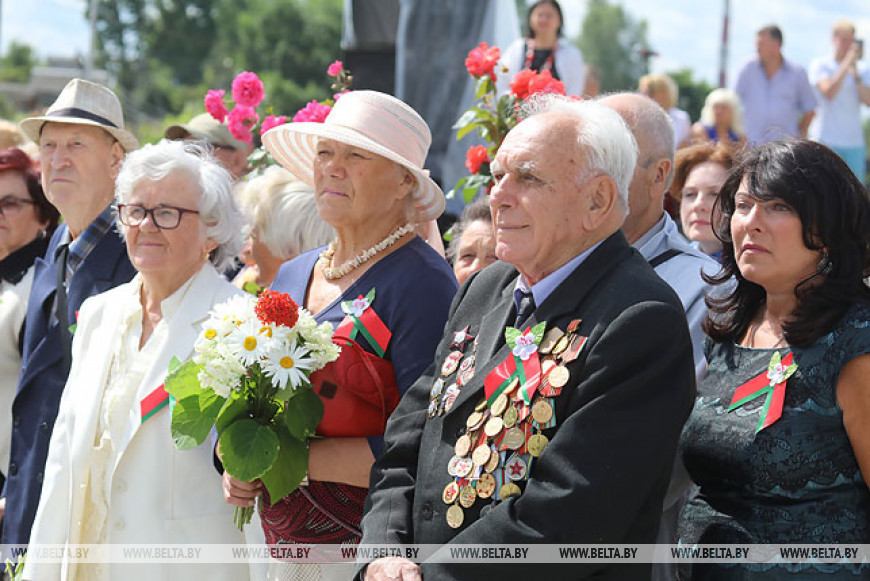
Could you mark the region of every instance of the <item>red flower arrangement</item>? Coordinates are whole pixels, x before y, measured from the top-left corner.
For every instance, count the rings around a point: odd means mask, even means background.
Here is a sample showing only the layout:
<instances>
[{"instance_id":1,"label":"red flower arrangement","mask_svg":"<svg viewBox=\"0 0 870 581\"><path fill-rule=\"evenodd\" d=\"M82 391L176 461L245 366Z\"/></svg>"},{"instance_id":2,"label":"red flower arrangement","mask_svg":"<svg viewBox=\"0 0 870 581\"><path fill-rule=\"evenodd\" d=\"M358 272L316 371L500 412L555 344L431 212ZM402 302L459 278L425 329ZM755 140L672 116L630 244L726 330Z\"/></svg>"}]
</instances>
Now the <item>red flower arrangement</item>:
<instances>
[{"instance_id":1,"label":"red flower arrangement","mask_svg":"<svg viewBox=\"0 0 870 581\"><path fill-rule=\"evenodd\" d=\"M267 290L260 294L255 306L255 312L258 318L262 323L267 324L283 325L289 327L293 327L296 323L299 317L299 310L297 304L288 294L269 290Z\"/></svg>"},{"instance_id":2,"label":"red flower arrangement","mask_svg":"<svg viewBox=\"0 0 870 581\"><path fill-rule=\"evenodd\" d=\"M498 96L495 84L496 76L495 70L501 53L498 47L490 47L484 42L471 50L464 62L469 74L476 79L475 92L478 102L461 116L452 128L457 131L457 140L475 130L489 145L473 145L467 152L466 166L471 175L461 178L447 196L452 197L460 191L466 203L470 202L482 187L490 188L494 183L488 166L508 132L519 122L519 104L536 94L547 93L566 94L564 83L552 77L550 70L539 73L528 69L519 71L514 77L508 93ZM502 72L508 72L503 67Z\"/></svg>"},{"instance_id":3,"label":"red flower arrangement","mask_svg":"<svg viewBox=\"0 0 870 581\"><path fill-rule=\"evenodd\" d=\"M494 46L490 48L486 42L482 42L481 44L470 51L465 61L466 68L471 76L478 78L485 76L489 76L492 81L496 81L495 69L501 56L500 49Z\"/></svg>"},{"instance_id":4,"label":"red flower arrangement","mask_svg":"<svg viewBox=\"0 0 870 581\"><path fill-rule=\"evenodd\" d=\"M206 94L204 100L206 111L221 123L226 121L228 128L233 136L240 141L249 144L253 141L252 134L255 130L261 134L269 129L286 121L286 116L274 117L271 107L266 107L267 118L260 125L260 116L255 108L261 105L265 95L264 85L255 73L246 71L236 76L231 85L232 98L235 103L233 109L228 112L224 99L225 90L209 90Z\"/></svg>"}]
</instances>

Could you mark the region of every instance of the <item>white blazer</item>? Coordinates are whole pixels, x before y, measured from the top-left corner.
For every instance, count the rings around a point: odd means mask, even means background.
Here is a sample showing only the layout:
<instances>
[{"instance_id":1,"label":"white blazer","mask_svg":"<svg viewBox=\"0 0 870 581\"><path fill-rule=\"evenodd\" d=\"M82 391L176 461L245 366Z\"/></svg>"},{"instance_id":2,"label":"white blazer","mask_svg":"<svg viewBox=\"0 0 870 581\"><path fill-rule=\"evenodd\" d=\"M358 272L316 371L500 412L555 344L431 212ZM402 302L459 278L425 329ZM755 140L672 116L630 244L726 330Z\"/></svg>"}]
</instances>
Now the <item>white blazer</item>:
<instances>
[{"instance_id":1,"label":"white blazer","mask_svg":"<svg viewBox=\"0 0 870 581\"><path fill-rule=\"evenodd\" d=\"M200 326L213 306L241 292L226 281L207 263L184 289L177 311L164 321L169 325L167 341L137 392L122 441L115 444L120 453L112 474L106 530L108 543L215 543L242 544L245 540L233 523L233 508L223 500L220 477L213 464L211 441L193 450L176 451L170 431L169 405L142 423L140 401L162 383L173 355L182 361L190 359ZM43 488L29 544L80 544L91 449L94 444L103 394L117 337L130 300L137 300L142 276L138 275L130 282L84 301L72 346L72 367L61 401L50 445ZM163 579L249 579L247 564L183 564L146 565L109 565L109 578L127 581ZM65 564L25 564L25 578L41 580L73 579L75 568Z\"/></svg>"}]
</instances>

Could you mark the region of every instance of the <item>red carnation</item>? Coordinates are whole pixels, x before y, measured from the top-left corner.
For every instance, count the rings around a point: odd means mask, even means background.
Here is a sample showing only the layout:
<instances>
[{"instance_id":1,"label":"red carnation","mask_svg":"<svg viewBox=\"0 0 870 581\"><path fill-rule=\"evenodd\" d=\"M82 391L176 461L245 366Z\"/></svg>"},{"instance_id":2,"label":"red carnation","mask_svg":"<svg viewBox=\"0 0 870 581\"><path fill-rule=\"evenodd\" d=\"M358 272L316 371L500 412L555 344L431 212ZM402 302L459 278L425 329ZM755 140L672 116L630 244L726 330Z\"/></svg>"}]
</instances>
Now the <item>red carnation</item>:
<instances>
[{"instance_id":1,"label":"red carnation","mask_svg":"<svg viewBox=\"0 0 870 581\"><path fill-rule=\"evenodd\" d=\"M255 311L259 320L265 324L273 323L273 324L293 327L296 323L298 319L298 305L288 294L270 290L266 290L259 296L255 307Z\"/></svg>"},{"instance_id":2,"label":"red carnation","mask_svg":"<svg viewBox=\"0 0 870 581\"><path fill-rule=\"evenodd\" d=\"M561 95L566 95L565 87L563 82L553 78L549 70L545 70L528 81L528 95L547 93L553 93Z\"/></svg>"},{"instance_id":3,"label":"red carnation","mask_svg":"<svg viewBox=\"0 0 870 581\"><path fill-rule=\"evenodd\" d=\"M537 76L535 71L529 69L525 69L518 72L511 83L511 92L519 99L525 99L530 95L529 86L530 81Z\"/></svg>"},{"instance_id":4,"label":"red carnation","mask_svg":"<svg viewBox=\"0 0 870 581\"><path fill-rule=\"evenodd\" d=\"M494 70L500 57L500 49L494 46L490 48L486 42L483 42L469 52L465 62L469 74L475 77L481 77L489 75L494 82L496 78Z\"/></svg>"},{"instance_id":5,"label":"red carnation","mask_svg":"<svg viewBox=\"0 0 870 581\"><path fill-rule=\"evenodd\" d=\"M490 162L487 153L487 148L482 145L472 146L467 152L466 166L470 173L477 174L480 170L482 164Z\"/></svg>"}]
</instances>

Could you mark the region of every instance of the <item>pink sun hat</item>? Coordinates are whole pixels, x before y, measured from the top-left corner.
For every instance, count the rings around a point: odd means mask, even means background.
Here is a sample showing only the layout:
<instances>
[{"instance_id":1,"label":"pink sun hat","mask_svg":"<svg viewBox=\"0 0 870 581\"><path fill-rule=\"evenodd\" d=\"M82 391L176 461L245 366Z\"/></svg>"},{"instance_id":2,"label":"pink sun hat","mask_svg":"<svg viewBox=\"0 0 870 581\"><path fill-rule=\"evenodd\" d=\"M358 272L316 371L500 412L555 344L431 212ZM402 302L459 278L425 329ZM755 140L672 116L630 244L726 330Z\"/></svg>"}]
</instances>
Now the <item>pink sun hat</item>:
<instances>
[{"instance_id":1,"label":"pink sun hat","mask_svg":"<svg viewBox=\"0 0 870 581\"><path fill-rule=\"evenodd\" d=\"M441 189L429 176L429 172L423 166L431 141L430 131L425 121L410 106L390 95L375 91L361 90L346 93L338 101L323 123L301 122L283 124L268 131L261 137L265 148L281 165L306 184L314 188L313 164L318 138L327 138L372 152L403 166L415 176L418 186L413 193L416 215L413 221L423 224L440 216L445 207L445 198Z\"/></svg>"}]
</instances>

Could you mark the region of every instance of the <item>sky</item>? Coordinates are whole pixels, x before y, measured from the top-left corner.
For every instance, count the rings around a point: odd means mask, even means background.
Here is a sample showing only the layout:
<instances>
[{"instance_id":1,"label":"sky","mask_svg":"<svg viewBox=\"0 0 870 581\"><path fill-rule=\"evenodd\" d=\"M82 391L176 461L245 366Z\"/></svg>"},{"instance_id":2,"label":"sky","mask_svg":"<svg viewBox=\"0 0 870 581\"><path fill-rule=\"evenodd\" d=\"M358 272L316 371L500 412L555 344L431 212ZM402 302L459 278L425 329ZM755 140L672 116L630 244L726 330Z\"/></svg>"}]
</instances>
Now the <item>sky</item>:
<instances>
[{"instance_id":1,"label":"sky","mask_svg":"<svg viewBox=\"0 0 870 581\"><path fill-rule=\"evenodd\" d=\"M742 63L754 56L754 36L757 29L769 23L777 23L783 31L785 56L806 67L813 58L831 53L830 32L832 23L839 18L849 18L856 24L858 38L870 39L870 0L731 0L730 51L728 65L728 85L732 84ZM651 71L666 72L688 67L694 71L695 77L716 85L718 81L719 56L724 0L610 0L620 3L629 14L638 19L647 19L650 47L661 55L651 60ZM39 57L85 55L89 43L88 23L84 15L87 0L0 0L0 45L5 53L10 41L15 40L35 46ZM560 0L564 10L566 32L571 36L578 34L586 8L586 0Z\"/></svg>"}]
</instances>

